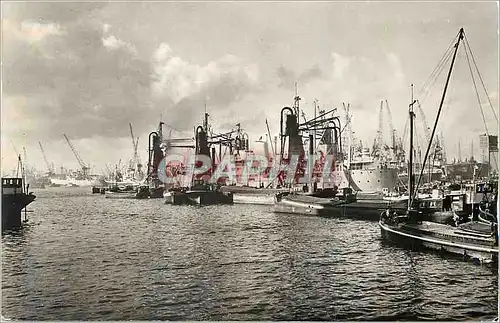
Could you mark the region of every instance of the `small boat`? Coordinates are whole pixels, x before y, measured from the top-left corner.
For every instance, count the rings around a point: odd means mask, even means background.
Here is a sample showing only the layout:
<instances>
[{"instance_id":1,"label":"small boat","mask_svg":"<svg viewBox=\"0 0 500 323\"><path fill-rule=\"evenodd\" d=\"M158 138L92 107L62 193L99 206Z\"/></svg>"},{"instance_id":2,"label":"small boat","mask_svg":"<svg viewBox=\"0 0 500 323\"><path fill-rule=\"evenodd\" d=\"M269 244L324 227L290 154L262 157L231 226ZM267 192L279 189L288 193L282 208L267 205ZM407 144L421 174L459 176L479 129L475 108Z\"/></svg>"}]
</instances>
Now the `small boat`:
<instances>
[{"instance_id":1,"label":"small boat","mask_svg":"<svg viewBox=\"0 0 500 323\"><path fill-rule=\"evenodd\" d=\"M385 212L382 212L379 224L383 238L392 242L416 249L421 247L460 255L484 263L491 263L498 264L498 236L496 233L496 225L489 225L482 223L473 221L462 224L457 227L449 225L427 221L421 221L417 220L422 216L416 212L411 212L404 216L399 216Z\"/></svg>"},{"instance_id":2,"label":"small boat","mask_svg":"<svg viewBox=\"0 0 500 323\"><path fill-rule=\"evenodd\" d=\"M195 180L190 188L172 189L168 191L164 192L165 204L180 205L206 205L229 204L233 204L233 193L223 192L216 185L205 183L201 180Z\"/></svg>"},{"instance_id":3,"label":"small boat","mask_svg":"<svg viewBox=\"0 0 500 323\"><path fill-rule=\"evenodd\" d=\"M280 193L275 196L274 213L282 213L331 217L346 217L369 220L378 220L380 217L380 212L388 206L389 202L382 200L370 200L358 201L353 193L351 188L343 188L342 195L334 192L328 197L320 192L311 194L291 193Z\"/></svg>"},{"instance_id":4,"label":"small boat","mask_svg":"<svg viewBox=\"0 0 500 323\"><path fill-rule=\"evenodd\" d=\"M150 197L150 195L149 186L145 185L141 185L136 188L134 192L129 190L125 191L106 191L105 194L105 198L116 199L146 199Z\"/></svg>"},{"instance_id":5,"label":"small boat","mask_svg":"<svg viewBox=\"0 0 500 323\"><path fill-rule=\"evenodd\" d=\"M464 208L466 201L465 195L457 193L458 199L451 195L447 196L448 207L452 210L442 210L458 217L465 216L467 222L452 225L428 221L429 217L440 215L431 208L423 208L422 203L426 200L417 197L418 188L422 173L421 169L419 179L416 183L413 176L409 176L408 180L409 200L406 210L393 210L389 208L380 215L379 225L383 239L413 248L421 247L455 254L484 263L490 263L498 266L498 215L493 215L494 220L487 223L478 221L475 216L474 202L477 194L471 202L471 207ZM418 101L413 99L413 87L409 113L410 134L409 139L409 174L413 174L413 157L414 153L413 140L413 120L415 116L413 105ZM460 43L464 37L464 30L460 29L454 49L454 53L448 76L449 80L458 48ZM438 120L437 116L423 162L422 170L425 166ZM442 108L448 85L447 81L442 97L438 115ZM462 209L453 209L453 202L462 202ZM487 198L493 193L483 188L481 193ZM469 222L469 214L472 215Z\"/></svg>"}]
</instances>

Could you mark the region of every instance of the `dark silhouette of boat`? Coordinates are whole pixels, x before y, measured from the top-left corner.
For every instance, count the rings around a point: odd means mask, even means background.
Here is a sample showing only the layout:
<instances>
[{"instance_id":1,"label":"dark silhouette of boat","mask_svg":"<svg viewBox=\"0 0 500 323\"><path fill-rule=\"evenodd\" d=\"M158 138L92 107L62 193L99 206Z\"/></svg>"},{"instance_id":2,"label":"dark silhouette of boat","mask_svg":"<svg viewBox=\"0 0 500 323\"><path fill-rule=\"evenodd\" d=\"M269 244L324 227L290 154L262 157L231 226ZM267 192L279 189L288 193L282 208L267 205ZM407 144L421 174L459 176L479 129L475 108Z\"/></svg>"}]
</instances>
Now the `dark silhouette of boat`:
<instances>
[{"instance_id":1,"label":"dark silhouette of boat","mask_svg":"<svg viewBox=\"0 0 500 323\"><path fill-rule=\"evenodd\" d=\"M35 200L36 196L32 193L28 193L29 185L25 186L23 178L17 177L2 177L2 231L17 229L22 227L22 211L28 205Z\"/></svg>"}]
</instances>

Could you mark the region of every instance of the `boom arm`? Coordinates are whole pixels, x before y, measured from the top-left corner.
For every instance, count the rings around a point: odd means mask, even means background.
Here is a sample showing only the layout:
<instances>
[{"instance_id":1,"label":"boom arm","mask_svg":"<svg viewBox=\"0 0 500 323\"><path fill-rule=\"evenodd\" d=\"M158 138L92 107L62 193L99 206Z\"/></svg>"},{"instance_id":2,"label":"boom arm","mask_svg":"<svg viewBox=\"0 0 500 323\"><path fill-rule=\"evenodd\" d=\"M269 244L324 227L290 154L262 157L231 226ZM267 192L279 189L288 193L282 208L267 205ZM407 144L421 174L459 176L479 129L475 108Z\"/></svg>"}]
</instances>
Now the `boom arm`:
<instances>
[{"instance_id":1,"label":"boom arm","mask_svg":"<svg viewBox=\"0 0 500 323\"><path fill-rule=\"evenodd\" d=\"M82 169L85 173L86 168L87 170L88 168L82 159L79 154L74 147L68 138L64 133L63 135L72 151L76 158Z\"/></svg>"},{"instance_id":2,"label":"boom arm","mask_svg":"<svg viewBox=\"0 0 500 323\"><path fill-rule=\"evenodd\" d=\"M45 162L47 167L48 172L52 172L51 166L50 165L48 161L42 145L40 141L39 140L39 145Z\"/></svg>"}]
</instances>

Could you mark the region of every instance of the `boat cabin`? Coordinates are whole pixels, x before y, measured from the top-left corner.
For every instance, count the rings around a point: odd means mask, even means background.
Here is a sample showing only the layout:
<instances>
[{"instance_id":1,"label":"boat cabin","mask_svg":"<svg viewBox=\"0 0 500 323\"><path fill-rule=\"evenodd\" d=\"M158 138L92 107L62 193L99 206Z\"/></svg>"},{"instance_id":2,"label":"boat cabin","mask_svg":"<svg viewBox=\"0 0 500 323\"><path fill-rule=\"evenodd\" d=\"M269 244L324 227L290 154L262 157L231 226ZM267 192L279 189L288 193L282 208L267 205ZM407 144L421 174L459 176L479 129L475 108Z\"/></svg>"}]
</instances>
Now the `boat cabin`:
<instances>
[{"instance_id":1,"label":"boat cabin","mask_svg":"<svg viewBox=\"0 0 500 323\"><path fill-rule=\"evenodd\" d=\"M23 180L22 178L2 178L2 194L5 195L18 194L22 194L24 193L24 189Z\"/></svg>"},{"instance_id":2,"label":"boat cabin","mask_svg":"<svg viewBox=\"0 0 500 323\"><path fill-rule=\"evenodd\" d=\"M466 199L466 194L447 194L443 198L435 197L425 198L418 200L417 209L422 210L424 213L438 211L464 211L464 206Z\"/></svg>"}]
</instances>

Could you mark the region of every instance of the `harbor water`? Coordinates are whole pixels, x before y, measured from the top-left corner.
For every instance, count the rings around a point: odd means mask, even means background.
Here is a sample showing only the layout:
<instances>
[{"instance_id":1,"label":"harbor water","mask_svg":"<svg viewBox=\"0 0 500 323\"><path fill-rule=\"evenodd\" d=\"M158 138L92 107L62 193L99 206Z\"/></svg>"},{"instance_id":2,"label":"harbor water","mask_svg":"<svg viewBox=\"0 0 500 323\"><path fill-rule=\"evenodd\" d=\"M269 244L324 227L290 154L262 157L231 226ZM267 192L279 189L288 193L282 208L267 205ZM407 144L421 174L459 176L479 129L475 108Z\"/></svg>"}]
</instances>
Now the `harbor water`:
<instances>
[{"instance_id":1,"label":"harbor water","mask_svg":"<svg viewBox=\"0 0 500 323\"><path fill-rule=\"evenodd\" d=\"M29 207L29 225L21 232L2 236L2 316L15 320L483 320L490 320L497 316L498 292L498 272L490 268L427 252L415 252L382 243L378 222L357 220L313 217L272 213L271 206L241 205L202 207L164 205L162 199L140 200L105 199L103 195L92 195L89 188L50 188L36 191L37 198Z\"/></svg>"}]
</instances>

